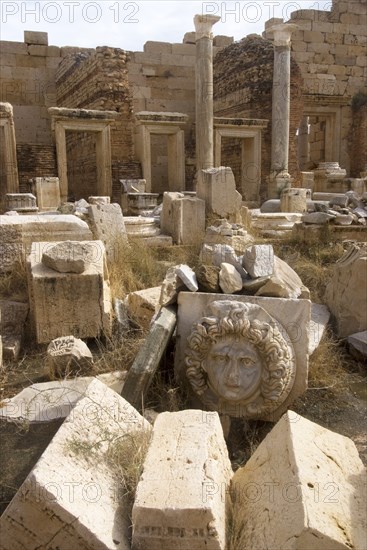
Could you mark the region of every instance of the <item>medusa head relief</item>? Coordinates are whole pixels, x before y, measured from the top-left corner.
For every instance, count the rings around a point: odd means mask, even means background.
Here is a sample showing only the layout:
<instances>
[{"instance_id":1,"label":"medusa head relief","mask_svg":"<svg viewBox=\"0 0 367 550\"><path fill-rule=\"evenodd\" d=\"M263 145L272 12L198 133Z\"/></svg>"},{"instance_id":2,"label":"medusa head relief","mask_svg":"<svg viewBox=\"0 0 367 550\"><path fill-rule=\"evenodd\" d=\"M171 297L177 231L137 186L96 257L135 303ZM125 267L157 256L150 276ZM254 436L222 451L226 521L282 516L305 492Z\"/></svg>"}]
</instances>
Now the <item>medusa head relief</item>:
<instances>
[{"instance_id":1,"label":"medusa head relief","mask_svg":"<svg viewBox=\"0 0 367 550\"><path fill-rule=\"evenodd\" d=\"M231 416L255 419L274 412L285 400L293 387L296 370L294 351L288 336L277 321L258 305L234 301L224 300L213 302L210 306L209 315L202 318L194 324L188 338L185 356L185 373L191 387L206 408Z\"/></svg>"}]
</instances>

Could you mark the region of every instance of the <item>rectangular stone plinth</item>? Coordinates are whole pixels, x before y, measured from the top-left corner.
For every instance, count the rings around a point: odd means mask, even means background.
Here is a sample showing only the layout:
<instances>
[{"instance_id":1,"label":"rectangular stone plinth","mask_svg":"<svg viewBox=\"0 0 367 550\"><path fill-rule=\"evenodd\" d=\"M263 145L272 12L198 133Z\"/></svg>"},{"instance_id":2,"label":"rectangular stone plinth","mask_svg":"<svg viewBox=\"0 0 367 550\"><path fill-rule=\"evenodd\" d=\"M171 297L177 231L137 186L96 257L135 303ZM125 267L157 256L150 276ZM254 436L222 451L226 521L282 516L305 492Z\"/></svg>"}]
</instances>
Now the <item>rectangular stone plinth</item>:
<instances>
[{"instance_id":1,"label":"rectangular stone plinth","mask_svg":"<svg viewBox=\"0 0 367 550\"><path fill-rule=\"evenodd\" d=\"M228 167L220 167L201 170L198 174L197 193L197 197L205 201L207 215L211 213L224 218L233 217L239 212L242 204L242 198L240 194L236 189L236 185L232 169Z\"/></svg>"},{"instance_id":2,"label":"rectangular stone plinth","mask_svg":"<svg viewBox=\"0 0 367 550\"><path fill-rule=\"evenodd\" d=\"M106 249L107 258L109 262L116 260L121 252L121 244L127 241L127 236L122 211L120 205L113 203L115 204L97 204L89 206L88 213L94 237L101 240L104 244Z\"/></svg>"},{"instance_id":3,"label":"rectangular stone plinth","mask_svg":"<svg viewBox=\"0 0 367 550\"><path fill-rule=\"evenodd\" d=\"M261 443L244 467L240 468L233 477L231 491L234 503L234 515L238 529L237 547L253 549L326 550L332 549L341 550L365 548L367 538L366 527L365 500L366 474L355 445L350 439L326 429L289 410Z\"/></svg>"},{"instance_id":4,"label":"rectangular stone plinth","mask_svg":"<svg viewBox=\"0 0 367 550\"><path fill-rule=\"evenodd\" d=\"M82 273L61 273L42 264L42 255L53 243L33 243L31 251L27 261L27 270L28 284L30 291L31 319L37 342L46 343L61 336L73 335L78 338L97 338L104 333L111 334L111 301L105 259L105 249L102 241L84 241L82 242L91 249L88 255L90 262Z\"/></svg>"},{"instance_id":5,"label":"rectangular stone plinth","mask_svg":"<svg viewBox=\"0 0 367 550\"><path fill-rule=\"evenodd\" d=\"M59 206L61 201L60 194L60 186L58 177L38 177L33 179L31 184L33 193L37 196L37 202L38 206L41 211L57 210Z\"/></svg>"},{"instance_id":6,"label":"rectangular stone plinth","mask_svg":"<svg viewBox=\"0 0 367 550\"><path fill-rule=\"evenodd\" d=\"M175 548L182 550L225 550L225 496L232 474L228 453L218 415L197 410L187 410L174 413L165 412L159 415L154 425L152 441L144 465L144 470L138 486L133 511L133 534L132 549L137 550L171 550Z\"/></svg>"},{"instance_id":7,"label":"rectangular stone plinth","mask_svg":"<svg viewBox=\"0 0 367 550\"><path fill-rule=\"evenodd\" d=\"M93 238L92 234L86 222L73 215L46 215L0 216L0 255L1 259L0 268L0 272L4 272L11 271L19 260L25 259L26 255L30 253L32 243L41 241L54 242L69 240L77 241L90 240Z\"/></svg>"},{"instance_id":8,"label":"rectangular stone plinth","mask_svg":"<svg viewBox=\"0 0 367 550\"><path fill-rule=\"evenodd\" d=\"M0 520L2 550L35 550L41 548L67 550L75 549L84 550L130 550L129 534L130 528L129 508L109 454L114 444L120 441L144 436L149 437L150 425L134 408L115 392L97 380L93 380L71 412L5 511Z\"/></svg>"}]
</instances>

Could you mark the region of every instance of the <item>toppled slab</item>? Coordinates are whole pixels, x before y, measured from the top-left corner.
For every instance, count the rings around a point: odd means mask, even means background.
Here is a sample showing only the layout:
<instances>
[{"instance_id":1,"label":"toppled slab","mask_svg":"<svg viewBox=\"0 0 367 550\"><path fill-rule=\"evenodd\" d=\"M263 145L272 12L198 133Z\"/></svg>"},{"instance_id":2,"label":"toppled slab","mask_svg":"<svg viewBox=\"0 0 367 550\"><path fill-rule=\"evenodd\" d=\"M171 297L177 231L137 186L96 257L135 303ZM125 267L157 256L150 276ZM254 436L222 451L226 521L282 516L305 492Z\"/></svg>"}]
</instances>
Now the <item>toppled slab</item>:
<instances>
[{"instance_id":1,"label":"toppled slab","mask_svg":"<svg viewBox=\"0 0 367 550\"><path fill-rule=\"evenodd\" d=\"M159 286L129 293L125 301L126 306L129 313L144 329L148 329L153 317L159 308L159 301L161 293L161 287Z\"/></svg>"},{"instance_id":2,"label":"toppled slab","mask_svg":"<svg viewBox=\"0 0 367 550\"><path fill-rule=\"evenodd\" d=\"M213 214L223 218L233 218L234 222L242 204L242 198L240 194L237 190L233 173L231 167L219 167L217 168L211 168L204 170L200 170L198 174L197 193L197 197L205 201L206 215Z\"/></svg>"},{"instance_id":3,"label":"toppled slab","mask_svg":"<svg viewBox=\"0 0 367 550\"><path fill-rule=\"evenodd\" d=\"M68 241L49 246L42 254L42 263L47 267L61 273L83 273L88 266L93 260L94 253L92 241L88 244L84 243Z\"/></svg>"},{"instance_id":4,"label":"toppled slab","mask_svg":"<svg viewBox=\"0 0 367 550\"><path fill-rule=\"evenodd\" d=\"M317 348L321 340L326 328L330 318L330 312L327 306L319 304L312 304L311 309L310 332L309 345L308 352L310 356Z\"/></svg>"},{"instance_id":5,"label":"toppled slab","mask_svg":"<svg viewBox=\"0 0 367 550\"><path fill-rule=\"evenodd\" d=\"M274 270L268 281L257 291L256 296L270 296L284 298L290 298L294 299L300 297L304 288L302 281L295 271L285 262L276 256L274 258Z\"/></svg>"},{"instance_id":6,"label":"toppled slab","mask_svg":"<svg viewBox=\"0 0 367 550\"><path fill-rule=\"evenodd\" d=\"M150 429L150 424L122 398L99 381L95 380L88 387L85 394L65 421L5 511L0 520L2 550L34 550L41 548L58 548L65 550L76 548L83 550L119 549L129 550L129 510L124 497L119 488L119 478L107 456L114 442L125 437L133 438Z\"/></svg>"},{"instance_id":7,"label":"toppled slab","mask_svg":"<svg viewBox=\"0 0 367 550\"><path fill-rule=\"evenodd\" d=\"M332 314L335 323L338 336L343 338L355 333L367 330L367 243L361 243L360 245L352 244L342 257L335 264L332 277L326 288L325 297L326 302Z\"/></svg>"},{"instance_id":8,"label":"toppled slab","mask_svg":"<svg viewBox=\"0 0 367 550\"><path fill-rule=\"evenodd\" d=\"M73 372L76 374L80 371L87 369L90 370L93 363L93 357L91 352L85 342L71 335L69 336L61 337L53 340L49 345L47 349L47 359L48 371L51 378L55 377L63 377L69 375Z\"/></svg>"},{"instance_id":9,"label":"toppled slab","mask_svg":"<svg viewBox=\"0 0 367 550\"><path fill-rule=\"evenodd\" d=\"M171 550L177 547L181 550L205 549L212 550L224 550L226 542L226 506L225 497L232 474L228 453L218 414L195 410L187 410L173 413L166 412L159 415L154 424L152 441L144 465L144 470L138 486L133 511L133 535L132 548L138 550Z\"/></svg>"},{"instance_id":10,"label":"toppled slab","mask_svg":"<svg viewBox=\"0 0 367 550\"><path fill-rule=\"evenodd\" d=\"M258 447L245 466L238 470L232 479L232 492L235 504L234 514L242 530L237 541L238 548L264 549L317 550L364 548L367 540L365 506L365 471L354 444L350 439L328 430L292 412L288 411Z\"/></svg>"},{"instance_id":11,"label":"toppled slab","mask_svg":"<svg viewBox=\"0 0 367 550\"><path fill-rule=\"evenodd\" d=\"M110 262L117 259L120 252L120 244L127 241L127 236L124 219L120 205L113 203L115 204L96 204L88 206L88 214L95 239L101 240L104 244L106 249L107 259Z\"/></svg>"},{"instance_id":12,"label":"toppled slab","mask_svg":"<svg viewBox=\"0 0 367 550\"><path fill-rule=\"evenodd\" d=\"M367 360L367 330L365 331L349 335L347 339L350 352L354 355L359 359L366 358Z\"/></svg>"},{"instance_id":13,"label":"toppled slab","mask_svg":"<svg viewBox=\"0 0 367 550\"><path fill-rule=\"evenodd\" d=\"M272 275L274 270L274 253L272 245L252 245L245 249L242 260L242 264L250 276L250 277L254 278L268 276Z\"/></svg>"}]
</instances>

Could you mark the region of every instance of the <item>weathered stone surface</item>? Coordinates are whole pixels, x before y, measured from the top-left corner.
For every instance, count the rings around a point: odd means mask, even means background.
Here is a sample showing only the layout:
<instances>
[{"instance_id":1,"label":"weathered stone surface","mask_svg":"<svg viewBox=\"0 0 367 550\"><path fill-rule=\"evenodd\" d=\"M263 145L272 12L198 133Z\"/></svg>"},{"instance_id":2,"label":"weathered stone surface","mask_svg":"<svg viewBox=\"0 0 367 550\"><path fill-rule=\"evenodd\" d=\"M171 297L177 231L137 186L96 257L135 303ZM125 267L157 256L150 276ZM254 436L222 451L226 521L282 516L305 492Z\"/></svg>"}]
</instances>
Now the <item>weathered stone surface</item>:
<instances>
[{"instance_id":1,"label":"weathered stone surface","mask_svg":"<svg viewBox=\"0 0 367 550\"><path fill-rule=\"evenodd\" d=\"M93 363L93 356L87 345L81 340L71 335L69 336L61 337L53 340L48 346L47 351L47 361L48 371L51 377L63 377L68 375L73 372L76 374L80 371L85 369L90 370Z\"/></svg>"},{"instance_id":2,"label":"weathered stone surface","mask_svg":"<svg viewBox=\"0 0 367 550\"><path fill-rule=\"evenodd\" d=\"M248 244L252 243L254 239L245 229L243 226L236 223L232 224L225 220L220 220L219 224L207 228L203 244L209 245L218 244L230 245L234 250L236 254L241 255Z\"/></svg>"},{"instance_id":3,"label":"weathered stone surface","mask_svg":"<svg viewBox=\"0 0 367 550\"><path fill-rule=\"evenodd\" d=\"M231 168L227 167L220 167L218 168L210 168L205 170L201 170L198 175L197 194L198 198L204 200L206 205L206 215L211 213L219 216L223 218L233 217L240 210L242 202L242 198L236 189L235 179Z\"/></svg>"},{"instance_id":4,"label":"weathered stone surface","mask_svg":"<svg viewBox=\"0 0 367 550\"><path fill-rule=\"evenodd\" d=\"M110 204L110 197L108 196L92 196L88 197L88 203L91 205L103 205Z\"/></svg>"},{"instance_id":5,"label":"weathered stone surface","mask_svg":"<svg viewBox=\"0 0 367 550\"><path fill-rule=\"evenodd\" d=\"M335 216L327 213L325 212L311 212L313 213L304 214L302 217L302 222L303 222L307 224L318 224L318 225L327 223L331 220L335 218Z\"/></svg>"},{"instance_id":6,"label":"weathered stone surface","mask_svg":"<svg viewBox=\"0 0 367 550\"><path fill-rule=\"evenodd\" d=\"M243 515L241 542L249 548L281 548L314 550L364 548L366 539L366 518L364 509L365 491L365 471L354 444L350 439L326 429L289 410L260 444L245 466L239 469L234 476L231 485L235 503L235 515Z\"/></svg>"},{"instance_id":7,"label":"weathered stone surface","mask_svg":"<svg viewBox=\"0 0 367 550\"><path fill-rule=\"evenodd\" d=\"M42 211L52 210L56 210L59 206L61 201L60 194L60 186L58 177L36 177L31 180L31 184L32 192L36 195L38 207Z\"/></svg>"},{"instance_id":8,"label":"weathered stone surface","mask_svg":"<svg viewBox=\"0 0 367 550\"><path fill-rule=\"evenodd\" d=\"M94 256L92 261L82 274L70 273L60 273L45 266L41 260L44 251L50 247L50 243L34 243L27 261L27 275L30 292L31 319L38 343L47 343L56 338L72 334L78 338L95 338L100 336L104 333L108 335L111 333L111 301L105 257L105 249L102 241L93 241Z\"/></svg>"},{"instance_id":9,"label":"weathered stone surface","mask_svg":"<svg viewBox=\"0 0 367 550\"><path fill-rule=\"evenodd\" d=\"M94 242L90 241L89 243L74 241L66 241L49 247L42 253L42 263L47 267L61 273L83 273L88 266L93 260L95 249Z\"/></svg>"},{"instance_id":10,"label":"weathered stone surface","mask_svg":"<svg viewBox=\"0 0 367 550\"><path fill-rule=\"evenodd\" d=\"M124 241L127 241L127 236L124 219L120 205L116 204L97 204L88 206L88 213L92 229L95 239L101 240L104 244L106 249L107 259L110 262L117 258L120 252L119 248L119 244Z\"/></svg>"},{"instance_id":11,"label":"weathered stone surface","mask_svg":"<svg viewBox=\"0 0 367 550\"><path fill-rule=\"evenodd\" d=\"M274 253L272 245L254 245L246 248L242 258L242 264L252 278L271 276L274 270Z\"/></svg>"},{"instance_id":12,"label":"weathered stone surface","mask_svg":"<svg viewBox=\"0 0 367 550\"><path fill-rule=\"evenodd\" d=\"M198 285L195 273L189 266L184 264L180 264L180 265L176 267L176 271L177 275L182 281L186 287L188 289L193 292L196 292L198 289Z\"/></svg>"},{"instance_id":13,"label":"weathered stone surface","mask_svg":"<svg viewBox=\"0 0 367 550\"><path fill-rule=\"evenodd\" d=\"M129 508L119 485L119 481L108 454L115 442L127 437L132 438L150 430L150 424L121 397L98 380L93 380L71 413L62 425L41 457L0 519L2 535L1 540L3 550L15 550L43 548L78 549L85 550L116 549L129 550Z\"/></svg>"},{"instance_id":14,"label":"weathered stone surface","mask_svg":"<svg viewBox=\"0 0 367 550\"><path fill-rule=\"evenodd\" d=\"M280 204L280 208L281 212L296 212L301 213L307 211L307 199L311 197L311 192L309 189L301 188L289 188L283 190L281 194Z\"/></svg>"},{"instance_id":15,"label":"weathered stone surface","mask_svg":"<svg viewBox=\"0 0 367 550\"><path fill-rule=\"evenodd\" d=\"M81 377L33 384L23 390L18 394L11 398L3 400L3 405L0 409L0 417L10 422L43 423L66 418L75 405L85 394L87 388L94 379L99 380L112 390L120 394L126 377L126 372L122 371L101 374L96 377Z\"/></svg>"},{"instance_id":16,"label":"weathered stone surface","mask_svg":"<svg viewBox=\"0 0 367 550\"><path fill-rule=\"evenodd\" d=\"M256 294L258 296L271 296L283 298L296 298L300 297L304 286L301 279L293 269L285 262L276 256L274 257L274 270L268 282L259 289Z\"/></svg>"},{"instance_id":17,"label":"weathered stone surface","mask_svg":"<svg viewBox=\"0 0 367 550\"><path fill-rule=\"evenodd\" d=\"M337 225L347 226L352 224L354 220L353 216L351 215L338 214L335 218L334 223Z\"/></svg>"},{"instance_id":18,"label":"weathered stone surface","mask_svg":"<svg viewBox=\"0 0 367 550\"><path fill-rule=\"evenodd\" d=\"M178 299L178 321L176 341L175 370L177 378L187 388L193 409L205 407L234 417L259 418L273 421L278 419L295 399L305 391L307 387L310 304L309 300L289 300L278 298L262 298L251 296L211 294L181 292ZM282 380L282 384L277 384L270 400L266 387L276 371ZM269 376L265 374L270 366L279 365ZM246 364L246 368L238 364L239 359ZM256 339L254 334L262 334L261 338ZM224 358L224 365L217 364Z\"/></svg>"},{"instance_id":19,"label":"weathered stone surface","mask_svg":"<svg viewBox=\"0 0 367 550\"><path fill-rule=\"evenodd\" d=\"M161 229L162 233L172 236L175 231L173 221L173 205L174 201L179 199L183 199L185 195L183 193L175 192L164 192L163 197L162 209L160 221Z\"/></svg>"},{"instance_id":20,"label":"weathered stone surface","mask_svg":"<svg viewBox=\"0 0 367 550\"><path fill-rule=\"evenodd\" d=\"M154 314L158 311L161 292L161 286L158 286L130 293L126 298L126 305L129 313L144 329L148 329Z\"/></svg>"},{"instance_id":21,"label":"weathered stone surface","mask_svg":"<svg viewBox=\"0 0 367 550\"><path fill-rule=\"evenodd\" d=\"M200 265L195 271L200 290L206 292L220 292L219 281L219 276L220 268L215 266L207 265Z\"/></svg>"},{"instance_id":22,"label":"weathered stone surface","mask_svg":"<svg viewBox=\"0 0 367 550\"><path fill-rule=\"evenodd\" d=\"M20 213L26 213L37 212L38 210L36 198L32 193L7 193L5 196L5 203L7 211L14 211Z\"/></svg>"},{"instance_id":23,"label":"weathered stone surface","mask_svg":"<svg viewBox=\"0 0 367 550\"><path fill-rule=\"evenodd\" d=\"M330 318L330 312L327 306L319 304L312 304L311 309L310 334L308 352L310 356L315 350L318 347Z\"/></svg>"},{"instance_id":24,"label":"weathered stone surface","mask_svg":"<svg viewBox=\"0 0 367 550\"><path fill-rule=\"evenodd\" d=\"M132 545L133 549L160 550L171 550L176 547L182 550L193 550L193 548L205 548L212 550L224 550L226 542L226 494L232 474L228 453L218 415L213 413L196 410L187 410L173 413L166 412L159 415L154 424L152 441L144 465L144 471L138 486L133 511L133 536Z\"/></svg>"},{"instance_id":25,"label":"weathered stone surface","mask_svg":"<svg viewBox=\"0 0 367 550\"><path fill-rule=\"evenodd\" d=\"M182 245L195 245L203 239L205 232L205 202L197 198L184 196L184 197L173 200L171 205L172 213L171 227L172 229L171 235L175 244Z\"/></svg>"},{"instance_id":26,"label":"weathered stone surface","mask_svg":"<svg viewBox=\"0 0 367 550\"><path fill-rule=\"evenodd\" d=\"M181 290L185 289L185 285L183 281L179 277L175 265L167 270L163 284L162 282L160 297L159 301L160 305L167 305L176 302L178 294Z\"/></svg>"},{"instance_id":27,"label":"weathered stone surface","mask_svg":"<svg viewBox=\"0 0 367 550\"><path fill-rule=\"evenodd\" d=\"M260 210L261 213L276 213L281 212L281 208L280 199L271 199L266 201L261 205Z\"/></svg>"},{"instance_id":28,"label":"weathered stone surface","mask_svg":"<svg viewBox=\"0 0 367 550\"><path fill-rule=\"evenodd\" d=\"M18 259L22 259L30 252L32 244L43 241L54 242L69 240L77 241L92 240L93 236L86 223L75 216L71 215L63 215L42 215L0 216L0 256L2 260L0 268L2 272L10 271L15 266Z\"/></svg>"},{"instance_id":29,"label":"weathered stone surface","mask_svg":"<svg viewBox=\"0 0 367 550\"><path fill-rule=\"evenodd\" d=\"M211 245L203 244L200 254L200 258L203 264L208 265L212 265L220 268L222 263L228 263L234 266L241 275L241 276L245 277L248 275L243 267L240 258L238 258L234 250L231 246L225 244Z\"/></svg>"},{"instance_id":30,"label":"weathered stone surface","mask_svg":"<svg viewBox=\"0 0 367 550\"><path fill-rule=\"evenodd\" d=\"M241 290L242 290L242 278L240 274L233 265L223 262L221 266L219 274L219 285L222 290L224 294L232 294Z\"/></svg>"},{"instance_id":31,"label":"weathered stone surface","mask_svg":"<svg viewBox=\"0 0 367 550\"><path fill-rule=\"evenodd\" d=\"M333 320L335 324L338 336L343 338L357 332L367 330L367 243L361 243L360 246L356 244L351 245L342 257L335 264L332 277L326 288L325 297L326 302L332 314Z\"/></svg>"}]
</instances>

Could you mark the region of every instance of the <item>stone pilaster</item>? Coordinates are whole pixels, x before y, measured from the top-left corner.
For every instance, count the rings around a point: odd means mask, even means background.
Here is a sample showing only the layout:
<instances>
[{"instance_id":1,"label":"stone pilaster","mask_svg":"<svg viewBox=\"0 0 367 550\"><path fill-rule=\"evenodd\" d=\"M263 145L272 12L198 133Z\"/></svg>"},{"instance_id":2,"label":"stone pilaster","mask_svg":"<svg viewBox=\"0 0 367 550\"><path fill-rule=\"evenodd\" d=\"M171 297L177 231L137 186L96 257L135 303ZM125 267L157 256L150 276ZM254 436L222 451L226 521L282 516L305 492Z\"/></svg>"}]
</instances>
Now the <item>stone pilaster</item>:
<instances>
[{"instance_id":1,"label":"stone pilaster","mask_svg":"<svg viewBox=\"0 0 367 550\"><path fill-rule=\"evenodd\" d=\"M194 20L196 35L196 162L197 170L212 168L214 164L213 145L214 142L213 121L213 43L212 26L220 20L220 17L211 15L195 15Z\"/></svg>"}]
</instances>

